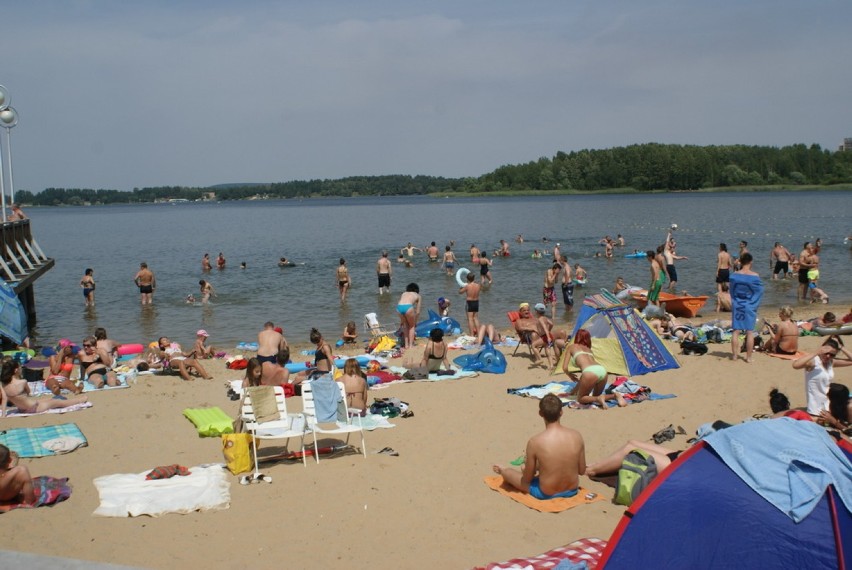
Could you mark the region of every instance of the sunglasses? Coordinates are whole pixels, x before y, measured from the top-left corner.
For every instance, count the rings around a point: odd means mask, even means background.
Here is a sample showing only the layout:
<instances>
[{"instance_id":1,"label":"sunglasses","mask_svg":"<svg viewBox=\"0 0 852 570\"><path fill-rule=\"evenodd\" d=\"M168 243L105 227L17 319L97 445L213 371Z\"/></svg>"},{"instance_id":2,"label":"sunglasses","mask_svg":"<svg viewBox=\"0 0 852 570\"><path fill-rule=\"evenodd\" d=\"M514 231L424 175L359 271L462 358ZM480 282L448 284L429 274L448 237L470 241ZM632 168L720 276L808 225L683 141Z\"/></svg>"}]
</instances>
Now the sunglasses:
<instances>
[{"instance_id":1,"label":"sunglasses","mask_svg":"<svg viewBox=\"0 0 852 570\"><path fill-rule=\"evenodd\" d=\"M82 348L94 348L94 345L90 344L85 344L85 342L82 346L84 347Z\"/></svg>"}]
</instances>

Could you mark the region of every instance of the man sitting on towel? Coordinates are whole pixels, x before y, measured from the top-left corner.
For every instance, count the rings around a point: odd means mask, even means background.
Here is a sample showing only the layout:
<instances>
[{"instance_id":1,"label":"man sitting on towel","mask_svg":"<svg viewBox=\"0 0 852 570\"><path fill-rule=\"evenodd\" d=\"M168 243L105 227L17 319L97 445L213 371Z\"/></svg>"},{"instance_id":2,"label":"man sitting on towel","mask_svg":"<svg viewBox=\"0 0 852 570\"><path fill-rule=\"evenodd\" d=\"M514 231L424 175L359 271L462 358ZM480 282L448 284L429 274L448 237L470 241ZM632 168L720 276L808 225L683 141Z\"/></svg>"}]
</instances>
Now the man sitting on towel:
<instances>
[{"instance_id":1,"label":"man sitting on towel","mask_svg":"<svg viewBox=\"0 0 852 570\"><path fill-rule=\"evenodd\" d=\"M563 408L561 400L553 394L547 394L539 403L539 414L545 422L545 430L531 438L527 443L525 462L523 472L513 468L494 465L492 469L503 477L504 482L541 500L565 497L573 497L577 493L579 485L579 476L585 473L586 467L584 442L580 433L576 430L562 426L560 422Z\"/></svg>"}]
</instances>

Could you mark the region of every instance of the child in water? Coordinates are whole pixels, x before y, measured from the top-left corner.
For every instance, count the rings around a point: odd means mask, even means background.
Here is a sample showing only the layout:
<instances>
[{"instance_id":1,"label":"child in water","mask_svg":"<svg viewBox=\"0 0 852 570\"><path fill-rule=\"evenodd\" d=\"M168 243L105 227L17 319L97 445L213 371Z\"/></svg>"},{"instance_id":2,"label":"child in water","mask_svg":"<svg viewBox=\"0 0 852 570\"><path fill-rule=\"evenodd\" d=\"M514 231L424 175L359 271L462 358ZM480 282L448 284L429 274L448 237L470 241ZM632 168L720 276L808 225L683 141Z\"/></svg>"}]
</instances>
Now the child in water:
<instances>
[{"instance_id":1,"label":"child in water","mask_svg":"<svg viewBox=\"0 0 852 570\"><path fill-rule=\"evenodd\" d=\"M437 302L439 311L438 312L440 316L445 317L449 316L449 309L452 303L447 299L443 297L438 297Z\"/></svg>"}]
</instances>

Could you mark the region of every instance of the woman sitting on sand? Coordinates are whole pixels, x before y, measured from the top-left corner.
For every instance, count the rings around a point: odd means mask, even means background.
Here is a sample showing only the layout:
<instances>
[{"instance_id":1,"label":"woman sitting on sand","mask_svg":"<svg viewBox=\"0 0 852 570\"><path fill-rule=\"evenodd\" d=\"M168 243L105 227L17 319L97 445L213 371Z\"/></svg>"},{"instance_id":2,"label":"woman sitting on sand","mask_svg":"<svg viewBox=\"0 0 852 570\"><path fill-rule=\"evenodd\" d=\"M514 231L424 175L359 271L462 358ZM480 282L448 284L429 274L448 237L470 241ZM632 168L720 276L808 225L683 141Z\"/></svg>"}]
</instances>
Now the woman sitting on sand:
<instances>
[{"instance_id":1,"label":"woman sitting on sand","mask_svg":"<svg viewBox=\"0 0 852 570\"><path fill-rule=\"evenodd\" d=\"M444 331L438 328L435 328L430 331L430 340L426 342L421 363L421 366L426 366L429 372L435 372L441 369L442 363L448 371L450 366L448 359L448 347L444 339Z\"/></svg>"},{"instance_id":2,"label":"woman sitting on sand","mask_svg":"<svg viewBox=\"0 0 852 570\"><path fill-rule=\"evenodd\" d=\"M65 399L43 398L36 399L31 396L29 385L27 381L20 377L20 363L13 359L5 359L0 370L0 417L5 417L7 404L10 403L17 407L20 413L41 413L50 409L70 407L87 401L87 396L79 395Z\"/></svg>"},{"instance_id":3,"label":"woman sitting on sand","mask_svg":"<svg viewBox=\"0 0 852 570\"><path fill-rule=\"evenodd\" d=\"M77 394L81 393L83 389L82 383L75 383L70 379L75 359L75 347L73 347L71 341L67 339L61 339L55 353L49 357L49 367L50 373L45 382L45 387L55 395L60 395L62 390L67 390Z\"/></svg>"},{"instance_id":4,"label":"woman sitting on sand","mask_svg":"<svg viewBox=\"0 0 852 570\"><path fill-rule=\"evenodd\" d=\"M343 375L337 380L343 383L346 395L347 408L358 410L361 416L365 416L367 412L367 405L368 397L367 395L368 387L366 379L356 358L348 358L344 364Z\"/></svg>"},{"instance_id":5,"label":"woman sitting on sand","mask_svg":"<svg viewBox=\"0 0 852 570\"><path fill-rule=\"evenodd\" d=\"M164 368L169 368L178 371L183 380L188 381L193 380L189 372L194 369L201 377L208 380L212 378L195 358L190 358L182 350L179 344L173 343L166 337L161 337L158 340L158 346L161 352L161 356Z\"/></svg>"},{"instance_id":6,"label":"woman sitting on sand","mask_svg":"<svg viewBox=\"0 0 852 570\"><path fill-rule=\"evenodd\" d=\"M80 376L82 380L88 382L97 389L103 388L105 384L112 387L120 385L120 383L116 375L111 369L114 361L106 349L98 347L97 340L95 336L89 336L83 340L81 350L77 352L76 357L80 365Z\"/></svg>"},{"instance_id":7,"label":"woman sitting on sand","mask_svg":"<svg viewBox=\"0 0 852 570\"><path fill-rule=\"evenodd\" d=\"M324 374L331 371L333 354L329 344L325 340L320 332L313 327L310 332L310 341L315 344L314 359L314 366L310 369L299 373L294 377L293 384L297 385L318 375ZM297 393L300 394L300 387Z\"/></svg>"},{"instance_id":8,"label":"woman sitting on sand","mask_svg":"<svg viewBox=\"0 0 852 570\"><path fill-rule=\"evenodd\" d=\"M789 306L783 306L779 311L779 317L782 321L776 325L771 325L768 321L764 321L767 332L772 336L764 343L765 351L777 354L794 355L798 350L798 341L799 331L797 326L791 319L794 310Z\"/></svg>"},{"instance_id":9,"label":"woman sitting on sand","mask_svg":"<svg viewBox=\"0 0 852 570\"><path fill-rule=\"evenodd\" d=\"M606 401L615 399L620 408L628 405L620 393L607 394L603 393L608 375L606 369L596 361L592 352L592 339L588 330L580 329L575 335L573 344L566 346L567 357L563 362L563 371L577 384L570 394L576 396L578 404L599 404L604 411L608 408ZM569 370L572 368L580 368L580 376Z\"/></svg>"}]
</instances>

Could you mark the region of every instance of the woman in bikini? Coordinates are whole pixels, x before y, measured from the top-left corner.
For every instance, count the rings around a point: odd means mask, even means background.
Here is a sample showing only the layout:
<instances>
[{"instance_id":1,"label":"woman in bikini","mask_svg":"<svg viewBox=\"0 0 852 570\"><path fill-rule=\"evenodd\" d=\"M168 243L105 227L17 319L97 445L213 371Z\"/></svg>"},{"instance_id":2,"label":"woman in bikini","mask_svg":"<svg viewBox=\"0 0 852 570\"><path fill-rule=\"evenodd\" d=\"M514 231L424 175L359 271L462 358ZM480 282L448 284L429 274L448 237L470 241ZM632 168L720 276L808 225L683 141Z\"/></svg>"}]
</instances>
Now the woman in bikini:
<instances>
[{"instance_id":1,"label":"woman in bikini","mask_svg":"<svg viewBox=\"0 0 852 570\"><path fill-rule=\"evenodd\" d=\"M586 329L581 329L575 334L573 343L565 347L569 357L563 361L563 371L577 384L570 394L576 396L578 404L599 404L604 411L608 408L606 401L615 399L619 407L627 406L621 393L605 394L603 392L606 386L607 372L605 368L597 362L592 353L592 342L590 333ZM571 368L579 368L580 372L579 378L575 372L570 371Z\"/></svg>"},{"instance_id":2,"label":"woman in bikini","mask_svg":"<svg viewBox=\"0 0 852 570\"><path fill-rule=\"evenodd\" d=\"M358 410L361 416L365 416L367 411L368 392L368 385L357 359L353 358L348 358L344 364L343 375L337 380L343 383L345 389L347 404L347 408Z\"/></svg>"},{"instance_id":3,"label":"woman in bikini","mask_svg":"<svg viewBox=\"0 0 852 570\"><path fill-rule=\"evenodd\" d=\"M45 386L55 395L59 395L63 389L78 394L82 392L83 388L82 383L78 384L70 380L75 358L74 348L69 339L61 339L55 353L49 357L49 362L50 374L45 381Z\"/></svg>"},{"instance_id":4,"label":"woman in bikini","mask_svg":"<svg viewBox=\"0 0 852 570\"><path fill-rule=\"evenodd\" d=\"M779 317L782 321L776 325L772 325L765 321L768 332L772 335L765 344L765 350L776 354L793 355L798 351L798 341L799 331L797 326L791 319L794 310L789 306L783 306L779 311Z\"/></svg>"},{"instance_id":5,"label":"woman in bikini","mask_svg":"<svg viewBox=\"0 0 852 570\"><path fill-rule=\"evenodd\" d=\"M419 292L419 286L415 283L411 283L406 287L406 291L401 295L397 305L397 310L400 316L400 323L403 330L404 342L404 348L408 349L413 347L415 343L415 330L416 322L419 317L420 311L421 298Z\"/></svg>"},{"instance_id":6,"label":"woman in bikini","mask_svg":"<svg viewBox=\"0 0 852 570\"><path fill-rule=\"evenodd\" d=\"M448 353L448 348L443 338L444 336L443 330L436 328L430 331L430 339L425 346L421 366L426 366L429 372L435 372L441 369L441 364L445 365L445 369L450 369L450 365L447 357Z\"/></svg>"},{"instance_id":7,"label":"woman in bikini","mask_svg":"<svg viewBox=\"0 0 852 570\"><path fill-rule=\"evenodd\" d=\"M0 445L0 512L4 512L3 505L20 504L33 505L36 501L32 477L27 467L23 465L18 465L18 455L4 445Z\"/></svg>"},{"instance_id":8,"label":"woman in bikini","mask_svg":"<svg viewBox=\"0 0 852 570\"><path fill-rule=\"evenodd\" d=\"M93 268L86 268L84 276L81 280L80 285L83 290L83 294L86 306L94 306L95 302L94 294L96 286L93 276Z\"/></svg>"},{"instance_id":9,"label":"woman in bikini","mask_svg":"<svg viewBox=\"0 0 852 570\"><path fill-rule=\"evenodd\" d=\"M3 361L0 371L0 406L0 417L5 417L7 404L10 403L17 407L20 413L41 413L53 408L64 408L86 402L88 397L84 395L78 395L64 399L42 398L37 399L31 396L29 385L20 375L20 364L12 358Z\"/></svg>"},{"instance_id":10,"label":"woman in bikini","mask_svg":"<svg viewBox=\"0 0 852 570\"><path fill-rule=\"evenodd\" d=\"M340 298L341 303L345 302L347 293L351 285L348 269L345 264L346 264L345 258L340 258L338 267L336 271L336 275Z\"/></svg>"},{"instance_id":11,"label":"woman in bikini","mask_svg":"<svg viewBox=\"0 0 852 570\"><path fill-rule=\"evenodd\" d=\"M84 339L82 345L82 349L77 353L76 357L80 365L80 376L83 381L87 381L97 389L103 388L105 384L112 387L119 385L119 381L115 374L110 368L114 361L107 351L97 346L97 340L93 335Z\"/></svg>"},{"instance_id":12,"label":"woman in bikini","mask_svg":"<svg viewBox=\"0 0 852 570\"><path fill-rule=\"evenodd\" d=\"M300 372L294 376L292 384L296 387L296 395L301 395L301 383L331 371L333 354L329 344L325 340L322 335L316 328L312 328L309 337L311 342L315 345L314 357L314 366L307 370Z\"/></svg>"}]
</instances>

